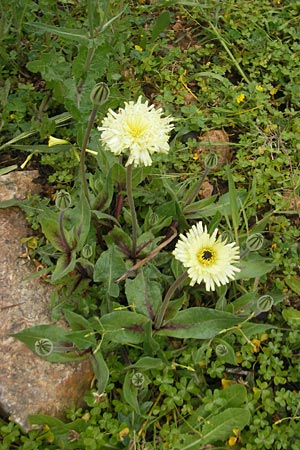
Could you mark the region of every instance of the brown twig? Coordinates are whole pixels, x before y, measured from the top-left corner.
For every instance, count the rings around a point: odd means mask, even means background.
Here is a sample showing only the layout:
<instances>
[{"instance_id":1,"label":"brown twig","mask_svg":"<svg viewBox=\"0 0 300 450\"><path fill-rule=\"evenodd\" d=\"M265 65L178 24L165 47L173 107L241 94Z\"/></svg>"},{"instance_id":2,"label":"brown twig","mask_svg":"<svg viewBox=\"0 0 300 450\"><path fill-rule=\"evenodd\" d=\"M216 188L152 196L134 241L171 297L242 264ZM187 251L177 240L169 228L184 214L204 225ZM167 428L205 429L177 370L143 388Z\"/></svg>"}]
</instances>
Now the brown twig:
<instances>
[{"instance_id":1,"label":"brown twig","mask_svg":"<svg viewBox=\"0 0 300 450\"><path fill-rule=\"evenodd\" d=\"M139 261L135 264L126 272L122 275L116 280L117 283L122 281L126 279L131 273L137 270L143 266L145 264L151 260L165 247L177 236L177 232L175 229L174 231L170 237L166 239L151 252L143 259Z\"/></svg>"}]
</instances>

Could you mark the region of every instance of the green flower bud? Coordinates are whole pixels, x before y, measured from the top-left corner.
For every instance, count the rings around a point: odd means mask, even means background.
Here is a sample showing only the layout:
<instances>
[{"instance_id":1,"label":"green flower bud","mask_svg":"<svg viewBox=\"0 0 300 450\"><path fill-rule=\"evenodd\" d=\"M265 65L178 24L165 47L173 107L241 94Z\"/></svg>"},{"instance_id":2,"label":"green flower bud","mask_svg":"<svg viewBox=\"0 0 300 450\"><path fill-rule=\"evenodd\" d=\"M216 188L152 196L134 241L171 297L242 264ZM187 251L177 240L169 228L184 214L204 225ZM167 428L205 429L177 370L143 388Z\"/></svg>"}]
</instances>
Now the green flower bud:
<instances>
[{"instance_id":1,"label":"green flower bud","mask_svg":"<svg viewBox=\"0 0 300 450\"><path fill-rule=\"evenodd\" d=\"M141 388L143 385L145 381L145 377L142 373L138 372L136 372L132 377L132 384L137 388Z\"/></svg>"},{"instance_id":2,"label":"green flower bud","mask_svg":"<svg viewBox=\"0 0 300 450\"><path fill-rule=\"evenodd\" d=\"M63 211L67 209L71 206L72 202L71 196L67 191L63 190L60 190L56 195L55 204L57 208L61 211Z\"/></svg>"},{"instance_id":3,"label":"green flower bud","mask_svg":"<svg viewBox=\"0 0 300 450\"><path fill-rule=\"evenodd\" d=\"M109 88L105 83L101 82L94 87L90 95L90 99L94 106L100 106L105 103L108 99L110 92Z\"/></svg>"},{"instance_id":4,"label":"green flower bud","mask_svg":"<svg viewBox=\"0 0 300 450\"><path fill-rule=\"evenodd\" d=\"M155 225L158 221L159 218L157 214L153 212L152 211L149 215L149 224L151 225Z\"/></svg>"},{"instance_id":5,"label":"green flower bud","mask_svg":"<svg viewBox=\"0 0 300 450\"><path fill-rule=\"evenodd\" d=\"M93 249L92 245L88 244L86 244L82 249L81 253L83 258L88 259L93 255Z\"/></svg>"},{"instance_id":6,"label":"green flower bud","mask_svg":"<svg viewBox=\"0 0 300 450\"><path fill-rule=\"evenodd\" d=\"M265 312L269 311L272 307L274 303L272 296L268 295L262 295L257 301L257 307L260 313L261 312Z\"/></svg>"},{"instance_id":7,"label":"green flower bud","mask_svg":"<svg viewBox=\"0 0 300 450\"><path fill-rule=\"evenodd\" d=\"M218 344L215 349L215 352L218 357L224 357L228 352L228 347L227 349L226 345L222 344Z\"/></svg>"},{"instance_id":8,"label":"green flower bud","mask_svg":"<svg viewBox=\"0 0 300 450\"><path fill-rule=\"evenodd\" d=\"M264 239L263 235L260 233L254 233L247 238L246 242L246 246L249 251L256 251L260 249L263 245Z\"/></svg>"},{"instance_id":9,"label":"green flower bud","mask_svg":"<svg viewBox=\"0 0 300 450\"><path fill-rule=\"evenodd\" d=\"M225 231L221 234L221 238L223 242L232 242L234 241L234 237L232 233L229 231Z\"/></svg>"},{"instance_id":10,"label":"green flower bud","mask_svg":"<svg viewBox=\"0 0 300 450\"><path fill-rule=\"evenodd\" d=\"M37 355L42 356L49 356L53 351L54 346L52 341L46 338L41 338L35 342L35 351Z\"/></svg>"},{"instance_id":11,"label":"green flower bud","mask_svg":"<svg viewBox=\"0 0 300 450\"><path fill-rule=\"evenodd\" d=\"M214 153L209 153L205 158L204 162L205 166L207 169L211 169L217 166L218 162L218 158L216 154Z\"/></svg>"}]
</instances>

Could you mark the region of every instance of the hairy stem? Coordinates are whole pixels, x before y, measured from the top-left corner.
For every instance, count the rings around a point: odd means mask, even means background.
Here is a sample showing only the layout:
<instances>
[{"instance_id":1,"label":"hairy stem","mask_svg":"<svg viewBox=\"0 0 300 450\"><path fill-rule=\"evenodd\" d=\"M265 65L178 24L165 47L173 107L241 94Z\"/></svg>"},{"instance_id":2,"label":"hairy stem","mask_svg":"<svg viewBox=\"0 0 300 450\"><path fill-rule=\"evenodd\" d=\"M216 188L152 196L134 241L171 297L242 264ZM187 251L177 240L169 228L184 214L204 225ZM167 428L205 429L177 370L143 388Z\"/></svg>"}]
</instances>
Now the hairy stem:
<instances>
[{"instance_id":1,"label":"hairy stem","mask_svg":"<svg viewBox=\"0 0 300 450\"><path fill-rule=\"evenodd\" d=\"M194 189L188 196L185 201L185 206L187 206L191 204L195 199L200 190L201 187L204 181L210 170L208 167L206 167L203 174L202 175Z\"/></svg>"},{"instance_id":2,"label":"hairy stem","mask_svg":"<svg viewBox=\"0 0 300 450\"><path fill-rule=\"evenodd\" d=\"M132 227L132 244L131 255L133 260L135 261L136 259L137 233L138 225L137 221L137 217L135 207L133 195L132 182L132 176L133 166L131 163L126 169L126 186L128 202L131 215Z\"/></svg>"},{"instance_id":3,"label":"hairy stem","mask_svg":"<svg viewBox=\"0 0 300 450\"><path fill-rule=\"evenodd\" d=\"M162 304L159 310L158 311L155 322L155 327L156 329L160 329L162 324L168 307L171 299L173 295L182 282L188 277L188 274L186 270L180 277L176 279L172 285L169 288L165 296Z\"/></svg>"},{"instance_id":4,"label":"hairy stem","mask_svg":"<svg viewBox=\"0 0 300 450\"><path fill-rule=\"evenodd\" d=\"M88 185L86 177L86 173L85 160L86 150L91 131L96 115L98 107L94 107L91 113L87 127L84 137L81 150L80 163L80 170L82 185L83 192L88 202L89 202Z\"/></svg>"}]
</instances>

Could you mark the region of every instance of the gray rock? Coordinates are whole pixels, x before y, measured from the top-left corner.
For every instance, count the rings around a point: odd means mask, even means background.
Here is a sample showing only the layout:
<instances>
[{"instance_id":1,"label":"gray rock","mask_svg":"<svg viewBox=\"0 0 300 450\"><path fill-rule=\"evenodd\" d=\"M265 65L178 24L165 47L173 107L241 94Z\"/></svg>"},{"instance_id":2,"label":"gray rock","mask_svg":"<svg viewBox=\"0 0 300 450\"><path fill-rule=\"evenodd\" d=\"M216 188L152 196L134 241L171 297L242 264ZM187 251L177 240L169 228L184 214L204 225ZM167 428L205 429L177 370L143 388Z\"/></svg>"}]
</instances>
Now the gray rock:
<instances>
[{"instance_id":1,"label":"gray rock","mask_svg":"<svg viewBox=\"0 0 300 450\"><path fill-rule=\"evenodd\" d=\"M63 418L66 408L81 405L84 394L89 387L93 376L91 365L88 360L78 362L63 364L50 363L37 356L22 343L9 335L35 325L51 323L49 307L49 297L53 287L38 278L24 280L36 270L25 252L20 239L33 233L27 227L23 213L17 208L0 209L0 246L1 250L0 271L0 406L2 413L9 416L25 430L29 430L28 416L32 414L45 414ZM2 181L4 177L0 177L0 183L1 201L8 200L12 197L22 198L30 188L32 176L26 176L30 187L25 188L24 183L25 177L21 180L22 192L16 189L15 185L4 195L4 191L10 183L6 183L4 187ZM18 171L13 177L18 178Z\"/></svg>"}]
</instances>

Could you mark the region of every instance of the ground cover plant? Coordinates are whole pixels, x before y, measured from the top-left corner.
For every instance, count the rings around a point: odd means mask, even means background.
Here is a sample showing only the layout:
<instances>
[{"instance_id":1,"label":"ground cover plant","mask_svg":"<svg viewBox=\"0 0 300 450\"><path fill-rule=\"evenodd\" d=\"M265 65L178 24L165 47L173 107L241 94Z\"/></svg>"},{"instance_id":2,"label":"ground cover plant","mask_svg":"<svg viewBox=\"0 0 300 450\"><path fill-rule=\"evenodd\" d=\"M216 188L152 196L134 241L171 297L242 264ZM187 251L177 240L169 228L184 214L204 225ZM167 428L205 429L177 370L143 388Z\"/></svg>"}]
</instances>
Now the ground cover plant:
<instances>
[{"instance_id":1,"label":"ground cover plant","mask_svg":"<svg viewBox=\"0 0 300 450\"><path fill-rule=\"evenodd\" d=\"M95 385L86 395L87 408L67 410L65 422L44 415L30 417L32 423L41 427L24 434L17 426L3 418L0 423L0 448L47 449L245 449L299 449L299 278L298 255L299 223L299 31L297 2L273 1L157 1L122 2L89 0L76 2L32 1L11 5L4 1L1 27L2 89L1 138L2 174L23 167L38 167L46 179L45 196L30 198L19 206L25 210L36 244L29 253L43 268L39 274L56 286L50 306L54 322L63 315L71 327L68 331L52 324L24 330L14 336L27 344L39 356L55 363L90 357L95 373Z\"/></svg>"}]
</instances>

